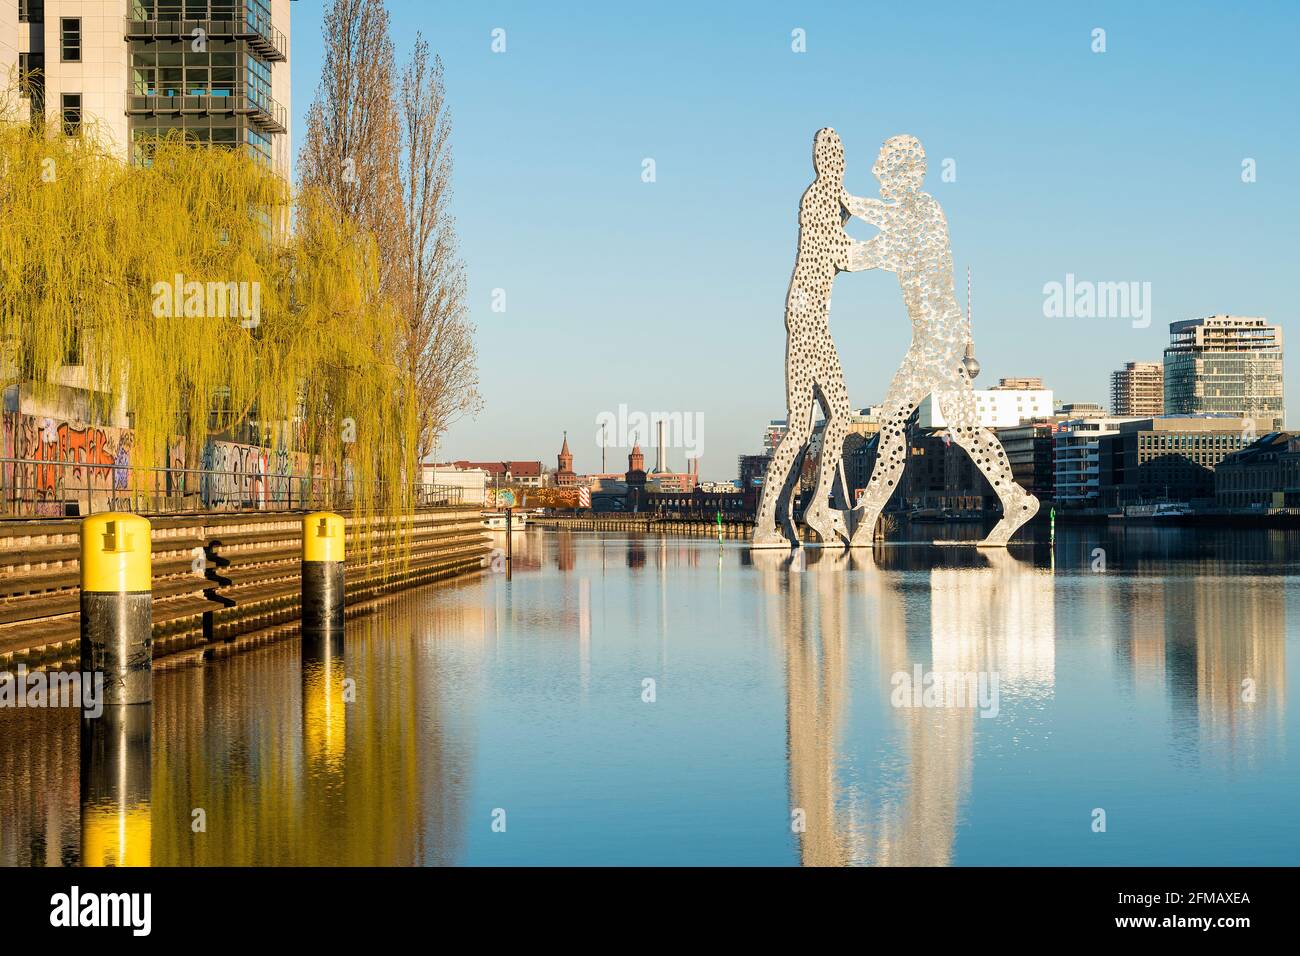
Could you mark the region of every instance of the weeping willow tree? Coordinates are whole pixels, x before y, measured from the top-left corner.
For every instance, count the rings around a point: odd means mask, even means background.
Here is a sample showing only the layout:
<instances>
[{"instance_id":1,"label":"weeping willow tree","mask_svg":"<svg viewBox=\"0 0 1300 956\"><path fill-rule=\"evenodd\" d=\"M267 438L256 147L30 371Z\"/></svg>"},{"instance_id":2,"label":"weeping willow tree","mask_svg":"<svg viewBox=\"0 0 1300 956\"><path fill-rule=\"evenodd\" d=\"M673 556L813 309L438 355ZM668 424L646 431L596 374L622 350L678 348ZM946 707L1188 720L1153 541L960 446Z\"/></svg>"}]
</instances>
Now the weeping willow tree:
<instances>
[{"instance_id":1,"label":"weeping willow tree","mask_svg":"<svg viewBox=\"0 0 1300 956\"><path fill-rule=\"evenodd\" d=\"M293 197L283 179L242 150L198 146L175 137L151 143L146 164L128 165L104 150L91 130L77 136L0 120L0 370L6 386L18 381L37 391L52 388L71 354L79 354L91 396L106 410L125 400L134 420L133 479L165 461L168 442L182 436L190 449L238 425L254 425L270 444L303 454L322 478L312 492L324 501L345 485L359 518L408 516L414 507L416 417L412 386L399 367L394 306L380 292L376 239L309 191Z\"/></svg>"}]
</instances>

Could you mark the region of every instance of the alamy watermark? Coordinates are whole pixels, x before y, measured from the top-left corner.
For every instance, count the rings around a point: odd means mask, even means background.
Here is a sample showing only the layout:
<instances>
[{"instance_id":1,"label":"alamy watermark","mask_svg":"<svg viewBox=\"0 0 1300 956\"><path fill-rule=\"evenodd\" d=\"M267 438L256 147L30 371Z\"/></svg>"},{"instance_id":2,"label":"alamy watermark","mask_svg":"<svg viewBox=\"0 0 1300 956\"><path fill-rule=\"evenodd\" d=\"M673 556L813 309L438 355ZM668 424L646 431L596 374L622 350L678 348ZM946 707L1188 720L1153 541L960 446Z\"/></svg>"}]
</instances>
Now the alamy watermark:
<instances>
[{"instance_id":1,"label":"alamy watermark","mask_svg":"<svg viewBox=\"0 0 1300 956\"><path fill-rule=\"evenodd\" d=\"M55 893L50 899L51 911L49 919L51 926L57 928L130 928L134 937L150 936L152 899L150 892L93 893L81 891L78 885L72 885L67 893Z\"/></svg>"},{"instance_id":2,"label":"alamy watermark","mask_svg":"<svg viewBox=\"0 0 1300 956\"><path fill-rule=\"evenodd\" d=\"M21 662L15 672L0 672L0 708L44 708L63 707L83 709L85 716L93 719L102 715L104 699L104 677L102 672L29 671Z\"/></svg>"},{"instance_id":3,"label":"alamy watermark","mask_svg":"<svg viewBox=\"0 0 1300 956\"><path fill-rule=\"evenodd\" d=\"M256 281L223 282L217 281L202 282L186 280L183 274L177 273L171 281L156 281L151 288L153 315L158 318L239 318L241 326L251 329L260 325L261 285Z\"/></svg>"},{"instance_id":4,"label":"alamy watermark","mask_svg":"<svg viewBox=\"0 0 1300 956\"><path fill-rule=\"evenodd\" d=\"M703 456L703 412L653 412L629 411L627 404L619 404L617 412L603 411L596 416L596 441L598 446L620 448L640 445L644 448L657 443L659 439L659 426L663 424L663 440L666 448L685 449L685 457L691 459Z\"/></svg>"},{"instance_id":5,"label":"alamy watermark","mask_svg":"<svg viewBox=\"0 0 1300 956\"><path fill-rule=\"evenodd\" d=\"M891 676L892 691L890 699L892 707L957 708L978 709L982 718L995 718L1000 710L999 678L997 672L946 672L926 671L918 662L911 671L897 671Z\"/></svg>"},{"instance_id":6,"label":"alamy watermark","mask_svg":"<svg viewBox=\"0 0 1300 956\"><path fill-rule=\"evenodd\" d=\"M1043 286L1043 315L1047 318L1107 318L1130 319L1133 328L1147 328L1152 320L1151 286L1149 281L1094 282L1089 280L1077 280L1073 273L1067 273L1064 283L1052 281Z\"/></svg>"}]
</instances>

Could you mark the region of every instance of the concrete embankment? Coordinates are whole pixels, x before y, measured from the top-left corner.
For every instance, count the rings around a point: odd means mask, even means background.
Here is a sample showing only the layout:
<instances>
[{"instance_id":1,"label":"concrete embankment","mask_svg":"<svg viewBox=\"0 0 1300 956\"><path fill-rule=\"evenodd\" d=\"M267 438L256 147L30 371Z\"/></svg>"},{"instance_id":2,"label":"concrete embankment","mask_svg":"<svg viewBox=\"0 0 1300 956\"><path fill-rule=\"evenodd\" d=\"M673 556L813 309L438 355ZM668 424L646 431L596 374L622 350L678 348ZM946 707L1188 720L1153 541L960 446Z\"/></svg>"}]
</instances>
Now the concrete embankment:
<instances>
[{"instance_id":1,"label":"concrete embankment","mask_svg":"<svg viewBox=\"0 0 1300 956\"><path fill-rule=\"evenodd\" d=\"M215 653L237 637L296 621L300 612L302 512L173 515L151 518L154 657L200 648ZM24 663L29 667L74 665L79 659L80 523L79 518L0 521L0 670ZM346 588L348 614L362 613L367 602L390 592L480 571L492 547L476 508L453 506L417 511L406 530L409 551L395 538L395 523L379 517L358 529L349 519Z\"/></svg>"}]
</instances>

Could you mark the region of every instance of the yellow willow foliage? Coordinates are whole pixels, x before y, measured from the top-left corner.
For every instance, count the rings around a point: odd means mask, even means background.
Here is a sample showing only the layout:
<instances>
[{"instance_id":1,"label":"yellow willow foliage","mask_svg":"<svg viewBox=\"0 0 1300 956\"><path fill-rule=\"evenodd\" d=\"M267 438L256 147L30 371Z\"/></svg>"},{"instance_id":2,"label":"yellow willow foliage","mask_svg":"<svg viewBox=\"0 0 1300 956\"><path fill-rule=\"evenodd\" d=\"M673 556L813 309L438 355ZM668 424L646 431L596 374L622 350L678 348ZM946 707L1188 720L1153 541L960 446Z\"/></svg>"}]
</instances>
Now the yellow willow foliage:
<instances>
[{"instance_id":1,"label":"yellow willow foliage","mask_svg":"<svg viewBox=\"0 0 1300 956\"><path fill-rule=\"evenodd\" d=\"M376 242L317 195L291 197L286 183L243 151L198 146L174 139L157 142L149 165L129 166L100 150L93 138L34 132L25 125L0 123L0 372L5 380L48 389L71 352L78 349L96 398L106 410L125 395L136 435L131 464L137 469L164 464L168 440L183 435L190 449L200 448L210 435L243 422L261 426L266 442L306 454L326 479L313 490L355 492L355 513L368 525L377 514L399 519L414 510L410 484L416 480L414 392L397 364L396 314L379 291Z\"/></svg>"}]
</instances>

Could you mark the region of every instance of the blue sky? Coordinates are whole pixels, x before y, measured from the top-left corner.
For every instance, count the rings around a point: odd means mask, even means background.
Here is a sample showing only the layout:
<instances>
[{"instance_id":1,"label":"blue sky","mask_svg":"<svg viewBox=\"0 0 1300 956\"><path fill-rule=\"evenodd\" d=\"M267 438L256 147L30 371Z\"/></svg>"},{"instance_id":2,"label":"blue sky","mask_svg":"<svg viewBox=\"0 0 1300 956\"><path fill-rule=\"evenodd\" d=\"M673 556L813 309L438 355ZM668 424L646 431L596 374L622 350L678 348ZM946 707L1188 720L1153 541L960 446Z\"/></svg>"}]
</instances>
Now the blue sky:
<instances>
[{"instance_id":1,"label":"blue sky","mask_svg":"<svg viewBox=\"0 0 1300 956\"><path fill-rule=\"evenodd\" d=\"M552 4L389 0L399 61L420 30L443 59L454 122L454 204L478 345L484 410L451 427L438 458L554 460L566 428L579 472L599 468L596 416L619 409L703 414L703 477L734 478L738 453L758 452L765 421L784 416L784 300L795 251L798 201L811 176L810 141L819 126L835 126L845 142L849 191L876 194L870 166L883 139L905 131L921 138L931 163L926 186L947 211L959 288L973 269L975 342L985 388L1002 376L1041 375L1061 400L1108 402L1109 371L1131 360L1159 361L1171 321L1218 313L1265 316L1300 335L1293 277L1300 247L1299 4L956 4L762 3ZM854 406L879 402L910 338L910 325L893 275L859 272L837 279L831 323ZM1045 318L1043 286L1069 274L1085 280L1151 282L1152 322L1141 330L1125 319ZM323 0L293 3L292 62L295 145L320 74ZM1300 374L1293 344L1286 360L1288 425L1300 416ZM807 53L791 52L791 30L805 30ZM491 52L493 29L505 29L506 53ZM1257 182L1242 183L1244 158L1256 160ZM506 290L506 312L491 310L493 289ZM943 159L955 160L956 181L940 181ZM655 160L656 182L642 182L643 159ZM1091 52L1097 27L1106 30L1106 52ZM624 467L626 450L610 449L610 466ZM683 451L669 450L669 465L683 468ZM864 239L873 231L860 223L849 231Z\"/></svg>"}]
</instances>

